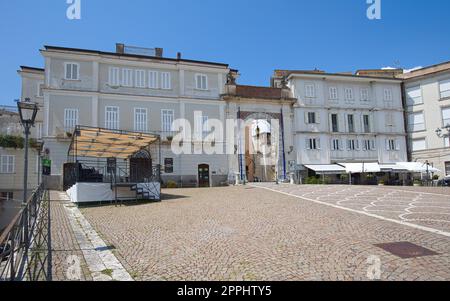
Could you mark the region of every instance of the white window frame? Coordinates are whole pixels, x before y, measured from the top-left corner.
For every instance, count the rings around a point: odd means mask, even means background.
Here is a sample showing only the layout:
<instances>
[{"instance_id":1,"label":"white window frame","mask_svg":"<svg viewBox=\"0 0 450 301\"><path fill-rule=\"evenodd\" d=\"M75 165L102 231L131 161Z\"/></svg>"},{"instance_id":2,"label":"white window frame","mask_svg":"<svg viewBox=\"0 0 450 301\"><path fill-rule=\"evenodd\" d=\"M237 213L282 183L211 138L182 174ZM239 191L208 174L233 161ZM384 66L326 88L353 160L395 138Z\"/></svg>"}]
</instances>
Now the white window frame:
<instances>
[{"instance_id":1,"label":"white window frame","mask_svg":"<svg viewBox=\"0 0 450 301\"><path fill-rule=\"evenodd\" d=\"M172 89L171 84L171 73L169 72L161 72L161 89L166 90L170 90Z\"/></svg>"},{"instance_id":2,"label":"white window frame","mask_svg":"<svg viewBox=\"0 0 450 301\"><path fill-rule=\"evenodd\" d=\"M36 136L38 140L42 139L43 137L43 122L37 122L36 125Z\"/></svg>"},{"instance_id":3,"label":"white window frame","mask_svg":"<svg viewBox=\"0 0 450 301\"><path fill-rule=\"evenodd\" d=\"M332 151L338 151L342 150L341 146L341 142L340 139L334 138L332 139L331 140L331 147Z\"/></svg>"},{"instance_id":4,"label":"white window frame","mask_svg":"<svg viewBox=\"0 0 450 301\"><path fill-rule=\"evenodd\" d=\"M347 129L349 133L354 133L356 132L355 115L353 114L347 114L346 117ZM350 124L350 116L352 116L352 129L351 131Z\"/></svg>"},{"instance_id":5,"label":"white window frame","mask_svg":"<svg viewBox=\"0 0 450 301\"><path fill-rule=\"evenodd\" d=\"M408 130L411 132L419 132L424 131L426 130L425 117L424 111L417 111L419 112L414 112L408 115ZM416 118L415 117L419 115L423 116L422 117L423 122L421 123L415 123ZM411 124L411 120L413 121Z\"/></svg>"},{"instance_id":6,"label":"white window frame","mask_svg":"<svg viewBox=\"0 0 450 301\"><path fill-rule=\"evenodd\" d=\"M444 107L443 106L441 115L442 117L443 123L442 123L444 128L445 127L450 124L450 107ZM448 113L449 118L445 118Z\"/></svg>"},{"instance_id":7,"label":"white window frame","mask_svg":"<svg viewBox=\"0 0 450 301\"><path fill-rule=\"evenodd\" d=\"M313 84L305 84L305 97L308 98L315 98L316 96L315 85Z\"/></svg>"},{"instance_id":8,"label":"white window frame","mask_svg":"<svg viewBox=\"0 0 450 301\"><path fill-rule=\"evenodd\" d=\"M366 151L372 151L376 150L375 141L376 140L370 139L364 139L363 142L363 150Z\"/></svg>"},{"instance_id":9,"label":"white window frame","mask_svg":"<svg viewBox=\"0 0 450 301\"><path fill-rule=\"evenodd\" d=\"M357 139L347 139L347 149L350 151L355 151L359 150L359 140Z\"/></svg>"},{"instance_id":10,"label":"white window frame","mask_svg":"<svg viewBox=\"0 0 450 301\"><path fill-rule=\"evenodd\" d=\"M360 93L361 101L368 102L370 99L369 89L365 88L361 88Z\"/></svg>"},{"instance_id":11,"label":"white window frame","mask_svg":"<svg viewBox=\"0 0 450 301\"><path fill-rule=\"evenodd\" d=\"M307 115L307 124L317 124L317 113L312 111L308 111L310 112L307 112L306 117Z\"/></svg>"},{"instance_id":12,"label":"white window frame","mask_svg":"<svg viewBox=\"0 0 450 301\"><path fill-rule=\"evenodd\" d=\"M411 148L413 152L420 151L428 150L427 149L427 142L426 138L421 138L417 139L413 139L411 144ZM421 143L423 142L423 148L421 149L416 149L414 144L418 142L422 142Z\"/></svg>"},{"instance_id":13,"label":"white window frame","mask_svg":"<svg viewBox=\"0 0 450 301\"><path fill-rule=\"evenodd\" d=\"M43 97L44 96L43 93L43 88L45 87L45 83L43 82L38 82L37 85L37 95L35 96L39 97Z\"/></svg>"},{"instance_id":14,"label":"white window frame","mask_svg":"<svg viewBox=\"0 0 450 301\"><path fill-rule=\"evenodd\" d=\"M148 73L148 87L151 89L158 89L158 82L159 75L158 71L153 70L149 70Z\"/></svg>"},{"instance_id":15,"label":"white window frame","mask_svg":"<svg viewBox=\"0 0 450 301\"><path fill-rule=\"evenodd\" d=\"M419 84L419 86L416 86L406 89L406 91L407 105L411 106L420 105L424 103L423 100L423 93L422 88ZM421 94L418 96L411 96L409 95L415 92L419 92Z\"/></svg>"},{"instance_id":16,"label":"white window frame","mask_svg":"<svg viewBox=\"0 0 450 301\"><path fill-rule=\"evenodd\" d=\"M173 124L175 116L174 111L175 110L169 109L162 109L161 112L161 132L166 134L167 136L167 133L172 133L173 131ZM171 120L170 124L168 124L168 119L172 119Z\"/></svg>"},{"instance_id":17,"label":"white window frame","mask_svg":"<svg viewBox=\"0 0 450 301\"><path fill-rule=\"evenodd\" d=\"M387 102L392 102L393 100L393 93L392 88L385 88L384 91L384 101Z\"/></svg>"},{"instance_id":18,"label":"white window frame","mask_svg":"<svg viewBox=\"0 0 450 301\"><path fill-rule=\"evenodd\" d=\"M338 92L338 88L336 87L329 87L329 98L330 100L334 100L334 101L338 100L339 96Z\"/></svg>"},{"instance_id":19,"label":"white window frame","mask_svg":"<svg viewBox=\"0 0 450 301\"><path fill-rule=\"evenodd\" d=\"M371 119L371 115L369 114L362 114L362 124L364 133L371 133L372 131ZM366 119L365 117L367 117L367 122L367 124L366 124L365 119ZM366 125L367 125L367 129L366 126Z\"/></svg>"},{"instance_id":20,"label":"white window frame","mask_svg":"<svg viewBox=\"0 0 450 301\"><path fill-rule=\"evenodd\" d=\"M387 139L387 151L397 151L398 149L397 144L397 140L395 139Z\"/></svg>"},{"instance_id":21,"label":"white window frame","mask_svg":"<svg viewBox=\"0 0 450 301\"><path fill-rule=\"evenodd\" d=\"M348 101L354 101L354 97L353 88L345 88L344 92L345 96L345 100Z\"/></svg>"},{"instance_id":22,"label":"white window frame","mask_svg":"<svg viewBox=\"0 0 450 301\"><path fill-rule=\"evenodd\" d=\"M65 62L64 65L64 79L67 80L78 81L80 78L80 64L75 62ZM68 66L71 66L70 73L70 77L66 76L68 75ZM77 71L74 75L73 66L75 66L77 67Z\"/></svg>"},{"instance_id":23,"label":"white window frame","mask_svg":"<svg viewBox=\"0 0 450 301\"><path fill-rule=\"evenodd\" d=\"M306 149L309 150L319 150L321 149L320 142L320 138L307 138L306 141Z\"/></svg>"},{"instance_id":24,"label":"white window frame","mask_svg":"<svg viewBox=\"0 0 450 301\"><path fill-rule=\"evenodd\" d=\"M1 155L0 158L0 173L3 174L14 174L15 172L15 163L16 159L14 155Z\"/></svg>"},{"instance_id":25,"label":"white window frame","mask_svg":"<svg viewBox=\"0 0 450 301\"><path fill-rule=\"evenodd\" d=\"M195 76L195 84L196 90L208 91L208 77L206 74L202 74L198 73Z\"/></svg>"},{"instance_id":26,"label":"white window frame","mask_svg":"<svg viewBox=\"0 0 450 301\"><path fill-rule=\"evenodd\" d=\"M133 76L134 74L133 69L125 68L124 68L122 70L122 79L121 83L123 87L133 87Z\"/></svg>"},{"instance_id":27,"label":"white window frame","mask_svg":"<svg viewBox=\"0 0 450 301\"><path fill-rule=\"evenodd\" d=\"M105 109L105 128L111 130L119 130L120 128L120 108L117 106L106 106ZM116 120L112 120L111 116L116 116Z\"/></svg>"},{"instance_id":28,"label":"white window frame","mask_svg":"<svg viewBox=\"0 0 450 301\"><path fill-rule=\"evenodd\" d=\"M439 89L440 99L445 99L450 98L450 79L446 79L439 82ZM446 87L448 84L449 88L445 90L444 91L442 87L445 85Z\"/></svg>"},{"instance_id":29,"label":"white window frame","mask_svg":"<svg viewBox=\"0 0 450 301\"><path fill-rule=\"evenodd\" d=\"M64 111L64 131L67 133L72 133L75 129L78 124L79 126L79 109L75 108L65 108Z\"/></svg>"},{"instance_id":30,"label":"white window frame","mask_svg":"<svg viewBox=\"0 0 450 301\"><path fill-rule=\"evenodd\" d=\"M136 70L135 71L135 87L138 88L146 88L146 71L144 70L138 69Z\"/></svg>"},{"instance_id":31,"label":"white window frame","mask_svg":"<svg viewBox=\"0 0 450 301\"><path fill-rule=\"evenodd\" d=\"M108 76L108 82L109 86L118 87L119 87L121 83L120 74L120 68L118 67L109 67Z\"/></svg>"},{"instance_id":32,"label":"white window frame","mask_svg":"<svg viewBox=\"0 0 450 301\"><path fill-rule=\"evenodd\" d=\"M330 131L333 133L339 133L340 131L339 119L339 114L337 113L330 113ZM336 117L336 124L337 128L335 132L333 126L333 115L337 116Z\"/></svg>"},{"instance_id":33,"label":"white window frame","mask_svg":"<svg viewBox=\"0 0 450 301\"><path fill-rule=\"evenodd\" d=\"M148 112L147 108L134 108L134 130L137 132L142 132L144 133L148 131Z\"/></svg>"}]
</instances>

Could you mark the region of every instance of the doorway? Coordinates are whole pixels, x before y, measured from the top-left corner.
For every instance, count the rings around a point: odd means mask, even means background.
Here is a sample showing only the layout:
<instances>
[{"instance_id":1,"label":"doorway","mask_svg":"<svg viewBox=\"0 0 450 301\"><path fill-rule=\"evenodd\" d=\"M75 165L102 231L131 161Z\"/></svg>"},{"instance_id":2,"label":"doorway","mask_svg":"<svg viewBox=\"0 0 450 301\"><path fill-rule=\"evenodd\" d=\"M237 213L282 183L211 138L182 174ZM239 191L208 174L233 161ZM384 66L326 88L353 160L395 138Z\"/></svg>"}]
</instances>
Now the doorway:
<instances>
[{"instance_id":1,"label":"doorway","mask_svg":"<svg viewBox=\"0 0 450 301\"><path fill-rule=\"evenodd\" d=\"M144 183L152 179L152 161L150 153L146 150L142 150L134 155L130 160L130 179L131 183Z\"/></svg>"},{"instance_id":2,"label":"doorway","mask_svg":"<svg viewBox=\"0 0 450 301\"><path fill-rule=\"evenodd\" d=\"M205 164L202 164L198 166L198 175L199 187L203 188L207 188L210 187L210 170L209 165Z\"/></svg>"}]
</instances>

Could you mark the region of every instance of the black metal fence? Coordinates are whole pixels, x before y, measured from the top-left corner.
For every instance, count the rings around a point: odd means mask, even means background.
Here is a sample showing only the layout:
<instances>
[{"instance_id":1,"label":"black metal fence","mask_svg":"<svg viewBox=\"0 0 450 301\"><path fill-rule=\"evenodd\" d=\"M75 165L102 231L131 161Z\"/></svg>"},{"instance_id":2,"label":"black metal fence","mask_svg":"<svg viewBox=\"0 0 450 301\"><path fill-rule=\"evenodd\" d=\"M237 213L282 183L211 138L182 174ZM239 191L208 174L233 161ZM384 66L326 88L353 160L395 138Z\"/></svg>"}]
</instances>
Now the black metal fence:
<instances>
[{"instance_id":1,"label":"black metal fence","mask_svg":"<svg viewBox=\"0 0 450 301\"><path fill-rule=\"evenodd\" d=\"M51 257L50 207L48 190L47 192L42 184L36 189L23 207L10 224L0 236L0 281L48 281L52 280L51 267L52 262Z\"/></svg>"}]
</instances>

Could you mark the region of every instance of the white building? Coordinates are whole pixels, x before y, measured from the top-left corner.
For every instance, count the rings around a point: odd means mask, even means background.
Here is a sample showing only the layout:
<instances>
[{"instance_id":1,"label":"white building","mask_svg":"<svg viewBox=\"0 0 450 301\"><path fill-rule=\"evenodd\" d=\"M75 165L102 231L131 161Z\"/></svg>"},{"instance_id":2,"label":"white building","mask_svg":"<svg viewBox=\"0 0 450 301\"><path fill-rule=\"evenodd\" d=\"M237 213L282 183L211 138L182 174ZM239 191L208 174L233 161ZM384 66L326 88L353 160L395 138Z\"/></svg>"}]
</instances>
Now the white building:
<instances>
[{"instance_id":1,"label":"white building","mask_svg":"<svg viewBox=\"0 0 450 301\"><path fill-rule=\"evenodd\" d=\"M295 138L295 147L297 154L297 163L301 165L328 165L338 163L372 163L387 164L407 161L407 152L402 101L401 80L387 77L346 74L331 74L320 71L294 71L276 70L272 81L274 86L280 86L284 77L297 101L295 108L295 125L293 134Z\"/></svg>"},{"instance_id":2,"label":"white building","mask_svg":"<svg viewBox=\"0 0 450 301\"><path fill-rule=\"evenodd\" d=\"M450 138L440 138L436 133L437 129L450 125L450 62L427 67L404 74L400 77L404 80L404 89L406 113L409 151L411 161L428 162L436 168L440 170L439 176L450 175ZM443 134L447 133L444 129Z\"/></svg>"},{"instance_id":3,"label":"white building","mask_svg":"<svg viewBox=\"0 0 450 301\"><path fill-rule=\"evenodd\" d=\"M169 140L175 135L171 124L174 120L184 118L194 124L194 111L202 111L201 124L209 119L225 120L225 103L221 101L221 95L224 91L227 74L237 72L225 64L182 59L179 53L177 58L164 58L161 49L143 49L117 44L115 52L108 52L47 46L40 51L45 60L45 67L42 71L43 78L42 101L43 126L44 149L49 152L49 157L52 161L52 175L49 179L50 187L62 188L63 165L67 160L70 138L76 125L141 132L158 133L164 139L160 158L152 158L166 167L163 171L163 180L167 183L170 179L184 186L207 186L220 185L228 180L228 157L221 155L204 156L200 155L176 156L171 152ZM31 80L25 73L21 73L25 89L22 93L23 97L31 90L41 85L42 81L41 77ZM202 173L203 178L199 180L200 167L209 174Z\"/></svg>"}]
</instances>

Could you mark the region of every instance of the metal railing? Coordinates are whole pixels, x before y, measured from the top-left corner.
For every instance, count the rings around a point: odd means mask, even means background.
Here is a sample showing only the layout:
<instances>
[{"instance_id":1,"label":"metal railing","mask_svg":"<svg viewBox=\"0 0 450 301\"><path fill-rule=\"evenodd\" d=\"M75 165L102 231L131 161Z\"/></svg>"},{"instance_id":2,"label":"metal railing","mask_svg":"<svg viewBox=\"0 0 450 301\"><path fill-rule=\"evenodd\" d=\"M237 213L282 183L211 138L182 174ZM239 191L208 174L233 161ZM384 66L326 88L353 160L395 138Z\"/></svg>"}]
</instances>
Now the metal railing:
<instances>
[{"instance_id":1,"label":"metal railing","mask_svg":"<svg viewBox=\"0 0 450 301\"><path fill-rule=\"evenodd\" d=\"M0 281L49 281L52 279L51 270L51 244L50 221L50 207L48 190L47 192L42 185L36 189L23 207L10 224L0 236Z\"/></svg>"}]
</instances>

